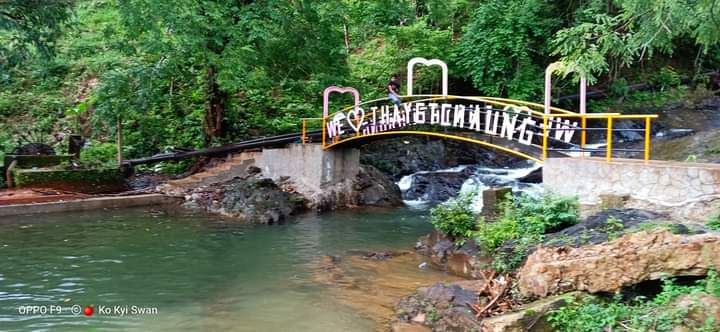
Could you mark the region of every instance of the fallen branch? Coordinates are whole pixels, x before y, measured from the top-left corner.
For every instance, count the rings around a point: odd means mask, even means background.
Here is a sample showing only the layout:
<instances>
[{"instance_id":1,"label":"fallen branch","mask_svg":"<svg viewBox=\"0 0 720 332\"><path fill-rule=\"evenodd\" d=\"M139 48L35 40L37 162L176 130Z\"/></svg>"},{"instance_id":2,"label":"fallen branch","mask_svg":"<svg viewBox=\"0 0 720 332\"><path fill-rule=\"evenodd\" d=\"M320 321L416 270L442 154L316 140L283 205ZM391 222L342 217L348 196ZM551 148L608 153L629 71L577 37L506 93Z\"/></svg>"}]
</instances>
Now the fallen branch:
<instances>
[{"instance_id":1,"label":"fallen branch","mask_svg":"<svg viewBox=\"0 0 720 332\"><path fill-rule=\"evenodd\" d=\"M505 312L512 309L515 305L515 303L511 297L507 296L512 282L509 274L505 274L497 277L495 271L485 271L480 274L485 283L483 287L479 291L479 297L483 297L491 299L486 303L468 304L468 305L478 319L491 316L496 314Z\"/></svg>"}]
</instances>

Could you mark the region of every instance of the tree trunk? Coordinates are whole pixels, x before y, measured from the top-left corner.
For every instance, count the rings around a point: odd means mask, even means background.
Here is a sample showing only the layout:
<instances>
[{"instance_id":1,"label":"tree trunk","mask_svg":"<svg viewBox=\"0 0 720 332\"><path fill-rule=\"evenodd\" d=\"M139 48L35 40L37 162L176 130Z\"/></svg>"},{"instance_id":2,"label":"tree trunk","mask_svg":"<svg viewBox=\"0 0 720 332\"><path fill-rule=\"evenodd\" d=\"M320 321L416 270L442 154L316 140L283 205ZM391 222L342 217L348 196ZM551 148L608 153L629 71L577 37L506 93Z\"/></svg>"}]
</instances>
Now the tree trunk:
<instances>
[{"instance_id":1,"label":"tree trunk","mask_svg":"<svg viewBox=\"0 0 720 332\"><path fill-rule=\"evenodd\" d=\"M117 135L116 133L117 141L117 157L118 165L122 165L123 161L123 151L122 153L123 145L123 134L122 121L120 117L118 117L117 122Z\"/></svg>"},{"instance_id":2,"label":"tree trunk","mask_svg":"<svg viewBox=\"0 0 720 332\"><path fill-rule=\"evenodd\" d=\"M348 27L348 18L347 15L344 19L343 27L344 37L345 46L348 53L349 55L350 51L350 41Z\"/></svg>"},{"instance_id":3,"label":"tree trunk","mask_svg":"<svg viewBox=\"0 0 720 332\"><path fill-rule=\"evenodd\" d=\"M216 80L216 71L215 67L211 65L207 70L208 107L205 116L205 130L207 139L206 144L210 143L217 137L221 136L223 132L222 122L227 99L227 94L221 90Z\"/></svg>"}]
</instances>

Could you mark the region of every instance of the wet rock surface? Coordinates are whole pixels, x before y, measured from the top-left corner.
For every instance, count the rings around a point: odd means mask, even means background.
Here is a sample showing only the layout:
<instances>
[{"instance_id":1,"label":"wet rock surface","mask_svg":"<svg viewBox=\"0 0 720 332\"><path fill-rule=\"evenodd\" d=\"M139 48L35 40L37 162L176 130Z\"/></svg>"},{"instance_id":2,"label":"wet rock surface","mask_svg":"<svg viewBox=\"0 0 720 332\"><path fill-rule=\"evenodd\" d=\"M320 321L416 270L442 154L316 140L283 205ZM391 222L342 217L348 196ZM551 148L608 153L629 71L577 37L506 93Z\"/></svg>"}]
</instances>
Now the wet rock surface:
<instances>
[{"instance_id":1,"label":"wet rock surface","mask_svg":"<svg viewBox=\"0 0 720 332\"><path fill-rule=\"evenodd\" d=\"M348 179L325 188L308 198L308 207L320 211L329 211L337 208L341 208L363 206L371 206L390 207L402 205L401 193L398 187L389 177L370 165L363 165L360 169L359 174L353 179Z\"/></svg>"},{"instance_id":2,"label":"wet rock surface","mask_svg":"<svg viewBox=\"0 0 720 332\"><path fill-rule=\"evenodd\" d=\"M477 302L480 292L485 282L477 280L472 281L464 281L447 284L436 283L429 287L419 288L415 294L403 298L396 307L396 316L392 325L394 329L398 326L404 326L408 324L430 328L434 331L480 331L480 325L469 305Z\"/></svg>"},{"instance_id":3,"label":"wet rock surface","mask_svg":"<svg viewBox=\"0 0 720 332\"><path fill-rule=\"evenodd\" d=\"M338 208L362 206L398 206L402 204L399 188L386 176L372 166L362 166L357 176L324 188L318 192L300 193L293 179L286 177L275 180L264 178L259 168L251 166L243 174L223 182L201 185L197 187L174 189L171 194L183 196L186 200L185 207L203 209L209 212L250 222L274 224L286 221L288 217L304 210L328 211Z\"/></svg>"},{"instance_id":4,"label":"wet rock surface","mask_svg":"<svg viewBox=\"0 0 720 332\"><path fill-rule=\"evenodd\" d=\"M665 228L627 234L615 240L605 243L577 248L567 247L541 247L530 255L518 275L518 288L523 295L529 297L541 297L576 290L581 290L593 293L602 292L610 292L648 280L656 280L669 276L705 276L708 270L720 265L720 257L714 253L720 252L720 234L714 233L695 235L676 235Z\"/></svg>"},{"instance_id":5,"label":"wet rock surface","mask_svg":"<svg viewBox=\"0 0 720 332\"><path fill-rule=\"evenodd\" d=\"M357 205L388 206L398 206L402 204L400 189L391 179L376 168L368 165L361 166L360 172L354 181L352 189L356 196Z\"/></svg>"},{"instance_id":6,"label":"wet rock surface","mask_svg":"<svg viewBox=\"0 0 720 332\"><path fill-rule=\"evenodd\" d=\"M616 237L622 234L625 230L633 228L641 224L666 218L668 217L663 214L645 210L633 209L608 209L599 212L588 217L577 224L566 228L560 231L546 235L544 241L544 245L557 247L564 246L578 247L584 245L593 244L597 244L609 241L612 237ZM688 232L686 227L678 224L677 226L680 232Z\"/></svg>"},{"instance_id":7,"label":"wet rock surface","mask_svg":"<svg viewBox=\"0 0 720 332\"><path fill-rule=\"evenodd\" d=\"M361 163L368 165L373 165L384 173L390 175L394 181L398 181L403 176L420 171L434 171L462 165L476 164L491 167L503 167L525 162L523 160L476 145L453 141L431 138L409 137L401 137L369 143L361 148Z\"/></svg>"},{"instance_id":8,"label":"wet rock surface","mask_svg":"<svg viewBox=\"0 0 720 332\"><path fill-rule=\"evenodd\" d=\"M456 246L455 243L446 237L439 231L433 230L431 234L420 238L416 244L415 248L418 253L429 258L432 264L436 267L447 271L453 274L464 277L473 279L480 278L482 270L487 267L490 262L489 258L480 255L479 250L474 241L470 240L466 241L462 246Z\"/></svg>"},{"instance_id":9,"label":"wet rock surface","mask_svg":"<svg viewBox=\"0 0 720 332\"><path fill-rule=\"evenodd\" d=\"M533 183L538 184L543 182L543 177L542 168L537 168L525 176L518 179L518 182L525 183Z\"/></svg>"},{"instance_id":10,"label":"wet rock surface","mask_svg":"<svg viewBox=\"0 0 720 332\"><path fill-rule=\"evenodd\" d=\"M210 212L255 223L271 224L285 222L289 216L304 210L304 198L298 194L284 191L271 179L263 178L256 175L245 178L237 178L225 183L196 189L189 195L186 207L203 208Z\"/></svg>"},{"instance_id":11,"label":"wet rock surface","mask_svg":"<svg viewBox=\"0 0 720 332\"><path fill-rule=\"evenodd\" d=\"M433 203L438 203L446 201L451 198L456 196L465 182L477 171L477 167L473 166L469 166L460 171L445 171L431 172L415 173L412 178L412 183L410 188L402 193L402 198L406 200L418 200Z\"/></svg>"}]
</instances>

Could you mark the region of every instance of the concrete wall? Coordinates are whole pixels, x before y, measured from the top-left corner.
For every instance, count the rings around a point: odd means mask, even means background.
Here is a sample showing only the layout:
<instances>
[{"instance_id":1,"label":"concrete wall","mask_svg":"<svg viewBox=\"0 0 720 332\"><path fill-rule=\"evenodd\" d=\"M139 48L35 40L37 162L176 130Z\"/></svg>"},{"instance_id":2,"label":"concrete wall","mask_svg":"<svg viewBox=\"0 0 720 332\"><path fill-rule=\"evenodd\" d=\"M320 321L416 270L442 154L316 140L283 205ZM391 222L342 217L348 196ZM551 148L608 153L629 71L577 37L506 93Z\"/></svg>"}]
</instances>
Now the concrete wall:
<instances>
[{"instance_id":1,"label":"concrete wall","mask_svg":"<svg viewBox=\"0 0 720 332\"><path fill-rule=\"evenodd\" d=\"M345 149L323 150L320 144L293 144L286 148L276 149L266 149L261 152L255 152L247 157L255 160L255 165L261 169L264 176L272 178L291 177L294 181L298 181L316 191L320 191L322 187L333 184L348 178L353 178L358 174L360 165L360 152L356 149Z\"/></svg>"},{"instance_id":2,"label":"concrete wall","mask_svg":"<svg viewBox=\"0 0 720 332\"><path fill-rule=\"evenodd\" d=\"M67 201L11 205L0 206L0 223L3 221L12 221L16 219L4 217L30 214L43 213L52 213L76 211L84 211L114 208L121 208L136 207L158 205L175 204L179 203L177 199L159 194L147 194L142 195L111 197L101 197Z\"/></svg>"},{"instance_id":3,"label":"concrete wall","mask_svg":"<svg viewBox=\"0 0 720 332\"><path fill-rule=\"evenodd\" d=\"M658 161L649 161L618 159L608 162L600 158L550 158L543 164L543 180L545 187L559 194L579 196L581 202L591 204L600 202L599 195L617 195L630 196L631 198L665 206L684 206L691 203L720 198L720 164L689 163Z\"/></svg>"}]
</instances>

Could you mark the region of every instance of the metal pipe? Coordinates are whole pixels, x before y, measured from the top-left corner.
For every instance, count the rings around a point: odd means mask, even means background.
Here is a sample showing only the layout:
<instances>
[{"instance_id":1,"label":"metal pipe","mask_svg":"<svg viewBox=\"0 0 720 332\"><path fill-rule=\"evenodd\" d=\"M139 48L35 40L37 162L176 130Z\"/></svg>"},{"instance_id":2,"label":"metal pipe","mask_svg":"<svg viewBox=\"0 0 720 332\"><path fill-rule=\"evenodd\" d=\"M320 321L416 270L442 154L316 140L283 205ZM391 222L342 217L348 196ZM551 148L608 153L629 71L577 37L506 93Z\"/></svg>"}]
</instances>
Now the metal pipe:
<instances>
[{"instance_id":1,"label":"metal pipe","mask_svg":"<svg viewBox=\"0 0 720 332\"><path fill-rule=\"evenodd\" d=\"M324 150L326 147L326 121L327 117L325 116L323 116L322 123L322 146Z\"/></svg>"}]
</instances>

